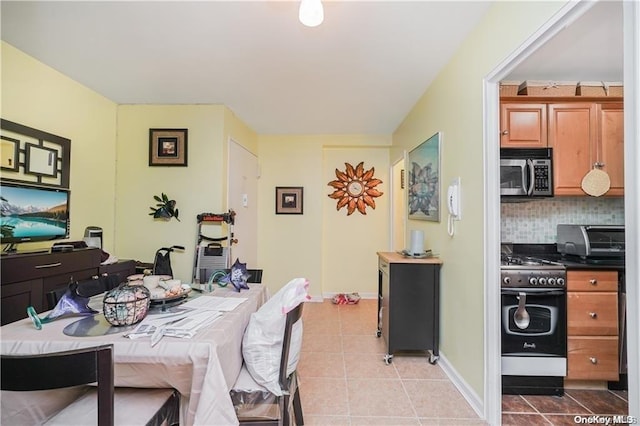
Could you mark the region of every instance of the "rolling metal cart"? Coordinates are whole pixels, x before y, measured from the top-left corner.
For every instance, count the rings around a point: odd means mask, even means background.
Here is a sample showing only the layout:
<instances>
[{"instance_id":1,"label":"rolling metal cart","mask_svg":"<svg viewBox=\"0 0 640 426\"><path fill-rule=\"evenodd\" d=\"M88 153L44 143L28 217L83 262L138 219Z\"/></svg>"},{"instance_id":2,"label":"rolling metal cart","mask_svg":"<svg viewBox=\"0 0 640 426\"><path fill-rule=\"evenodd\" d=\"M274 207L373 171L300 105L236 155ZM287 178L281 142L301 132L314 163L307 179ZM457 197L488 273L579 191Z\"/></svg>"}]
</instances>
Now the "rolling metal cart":
<instances>
[{"instance_id":1,"label":"rolling metal cart","mask_svg":"<svg viewBox=\"0 0 640 426\"><path fill-rule=\"evenodd\" d=\"M441 261L436 258L410 258L394 252L378 252L378 327L376 335L383 338L387 352L382 359L388 366L392 361L395 351L427 351L429 363L436 364L439 358L439 281Z\"/></svg>"},{"instance_id":2,"label":"rolling metal cart","mask_svg":"<svg viewBox=\"0 0 640 426\"><path fill-rule=\"evenodd\" d=\"M218 214L212 213L202 213L197 216L197 243L195 253L195 258L193 276L193 283L205 283L215 271L229 269L231 268L231 245L238 242L234 237L233 228L236 214L232 209L227 212ZM217 225L222 229L226 226L227 235L219 237L210 237L203 234L203 225Z\"/></svg>"}]
</instances>

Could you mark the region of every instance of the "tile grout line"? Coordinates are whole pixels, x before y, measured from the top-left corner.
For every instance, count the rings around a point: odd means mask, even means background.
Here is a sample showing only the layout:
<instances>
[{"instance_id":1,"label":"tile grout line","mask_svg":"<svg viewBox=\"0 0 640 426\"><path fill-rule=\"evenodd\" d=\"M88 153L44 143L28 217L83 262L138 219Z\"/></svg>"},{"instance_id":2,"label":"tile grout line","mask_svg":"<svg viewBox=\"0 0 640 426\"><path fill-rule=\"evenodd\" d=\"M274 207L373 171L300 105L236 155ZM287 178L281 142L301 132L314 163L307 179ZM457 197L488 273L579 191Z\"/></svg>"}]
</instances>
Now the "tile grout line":
<instances>
[{"instance_id":1,"label":"tile grout line","mask_svg":"<svg viewBox=\"0 0 640 426\"><path fill-rule=\"evenodd\" d=\"M572 399L573 400L578 404L587 410L590 414L594 415L595 413L586 406L579 401L575 398L565 391L565 395ZM564 413L567 414L571 414L569 413Z\"/></svg>"},{"instance_id":2,"label":"tile grout line","mask_svg":"<svg viewBox=\"0 0 640 426\"><path fill-rule=\"evenodd\" d=\"M415 406L415 405L408 392L405 386L404 381L400 378L400 385L401 385L406 397L410 403L413 412L415 416L411 418L416 418L420 424L422 423L419 419ZM392 362L393 367L396 371L396 375L397 373L399 377L399 373L395 367Z\"/></svg>"},{"instance_id":3,"label":"tile grout line","mask_svg":"<svg viewBox=\"0 0 640 426\"><path fill-rule=\"evenodd\" d=\"M347 398L347 417L349 421L349 425L351 425L351 397L349 387L347 372L346 361L344 351L344 336L342 326L342 315L339 305L338 308L338 317L340 342L342 363L344 370L344 375L345 391Z\"/></svg>"},{"instance_id":4,"label":"tile grout line","mask_svg":"<svg viewBox=\"0 0 640 426\"><path fill-rule=\"evenodd\" d=\"M613 394L616 397L622 400L628 404L628 399L626 399L622 396L617 393L612 391L613 390L607 389L609 393Z\"/></svg>"},{"instance_id":5,"label":"tile grout line","mask_svg":"<svg viewBox=\"0 0 640 426\"><path fill-rule=\"evenodd\" d=\"M529 404L528 405L534 409L537 414L542 414L537 408L522 395L517 395L526 402L525 403Z\"/></svg>"}]
</instances>

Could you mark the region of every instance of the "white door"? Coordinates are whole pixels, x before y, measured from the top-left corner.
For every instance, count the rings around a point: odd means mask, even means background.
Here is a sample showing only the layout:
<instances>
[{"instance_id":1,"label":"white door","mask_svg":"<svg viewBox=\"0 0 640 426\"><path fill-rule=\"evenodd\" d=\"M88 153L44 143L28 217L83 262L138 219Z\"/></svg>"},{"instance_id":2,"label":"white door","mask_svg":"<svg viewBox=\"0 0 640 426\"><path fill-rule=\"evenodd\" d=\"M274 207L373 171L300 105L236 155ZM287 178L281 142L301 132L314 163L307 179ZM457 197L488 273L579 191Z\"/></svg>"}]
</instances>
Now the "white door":
<instances>
[{"instance_id":1,"label":"white door","mask_svg":"<svg viewBox=\"0 0 640 426\"><path fill-rule=\"evenodd\" d=\"M232 245L231 256L232 264L237 258L242 263L246 263L248 269L259 269L257 258L257 230L258 162L257 157L233 139L229 139L228 200L228 207L236 212L234 231L234 238L238 240L237 244Z\"/></svg>"}]
</instances>

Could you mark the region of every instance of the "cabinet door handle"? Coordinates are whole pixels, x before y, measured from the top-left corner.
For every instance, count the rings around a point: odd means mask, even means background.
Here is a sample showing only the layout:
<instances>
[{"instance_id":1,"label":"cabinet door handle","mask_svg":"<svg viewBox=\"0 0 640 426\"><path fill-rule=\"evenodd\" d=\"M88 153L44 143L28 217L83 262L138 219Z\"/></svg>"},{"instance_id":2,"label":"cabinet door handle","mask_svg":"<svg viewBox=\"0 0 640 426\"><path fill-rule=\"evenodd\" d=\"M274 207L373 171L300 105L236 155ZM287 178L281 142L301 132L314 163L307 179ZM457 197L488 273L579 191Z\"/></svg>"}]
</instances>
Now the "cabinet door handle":
<instances>
[{"instance_id":1,"label":"cabinet door handle","mask_svg":"<svg viewBox=\"0 0 640 426\"><path fill-rule=\"evenodd\" d=\"M595 312L590 312L589 315L592 319L596 319L597 317L597 313Z\"/></svg>"},{"instance_id":2,"label":"cabinet door handle","mask_svg":"<svg viewBox=\"0 0 640 426\"><path fill-rule=\"evenodd\" d=\"M598 359L595 357L590 357L589 359L592 364L596 364L598 363Z\"/></svg>"},{"instance_id":3,"label":"cabinet door handle","mask_svg":"<svg viewBox=\"0 0 640 426\"><path fill-rule=\"evenodd\" d=\"M589 282L592 285L597 285L598 282L597 279L590 279Z\"/></svg>"},{"instance_id":4,"label":"cabinet door handle","mask_svg":"<svg viewBox=\"0 0 640 426\"><path fill-rule=\"evenodd\" d=\"M35 268L36 269L51 268L61 266L62 264L61 262L57 262L55 263L40 265L36 265Z\"/></svg>"},{"instance_id":5,"label":"cabinet door handle","mask_svg":"<svg viewBox=\"0 0 640 426\"><path fill-rule=\"evenodd\" d=\"M504 136L509 134L509 131L508 130L504 130L501 132L501 136L502 135Z\"/></svg>"}]
</instances>

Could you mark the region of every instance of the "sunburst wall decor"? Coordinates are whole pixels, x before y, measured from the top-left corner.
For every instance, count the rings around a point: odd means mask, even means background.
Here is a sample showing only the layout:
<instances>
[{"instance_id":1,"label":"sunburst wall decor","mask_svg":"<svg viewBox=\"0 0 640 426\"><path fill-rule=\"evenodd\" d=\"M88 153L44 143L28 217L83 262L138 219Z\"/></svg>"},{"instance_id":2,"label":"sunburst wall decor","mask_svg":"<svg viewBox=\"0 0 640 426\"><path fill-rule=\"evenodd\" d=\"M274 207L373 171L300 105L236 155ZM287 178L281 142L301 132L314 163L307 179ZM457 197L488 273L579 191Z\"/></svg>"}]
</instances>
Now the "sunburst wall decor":
<instances>
[{"instance_id":1,"label":"sunburst wall decor","mask_svg":"<svg viewBox=\"0 0 640 426\"><path fill-rule=\"evenodd\" d=\"M360 162L355 168L350 163L345 163L346 168L344 172L337 169L335 171L337 179L328 183L328 186L334 187L334 192L328 195L330 198L338 200L336 208L338 210L346 206L348 216L357 211L366 216L366 207L368 206L375 210L375 198L380 197L383 193L374 188L383 182L380 179L374 178L375 168L371 167L368 171L364 172L364 162Z\"/></svg>"}]
</instances>

